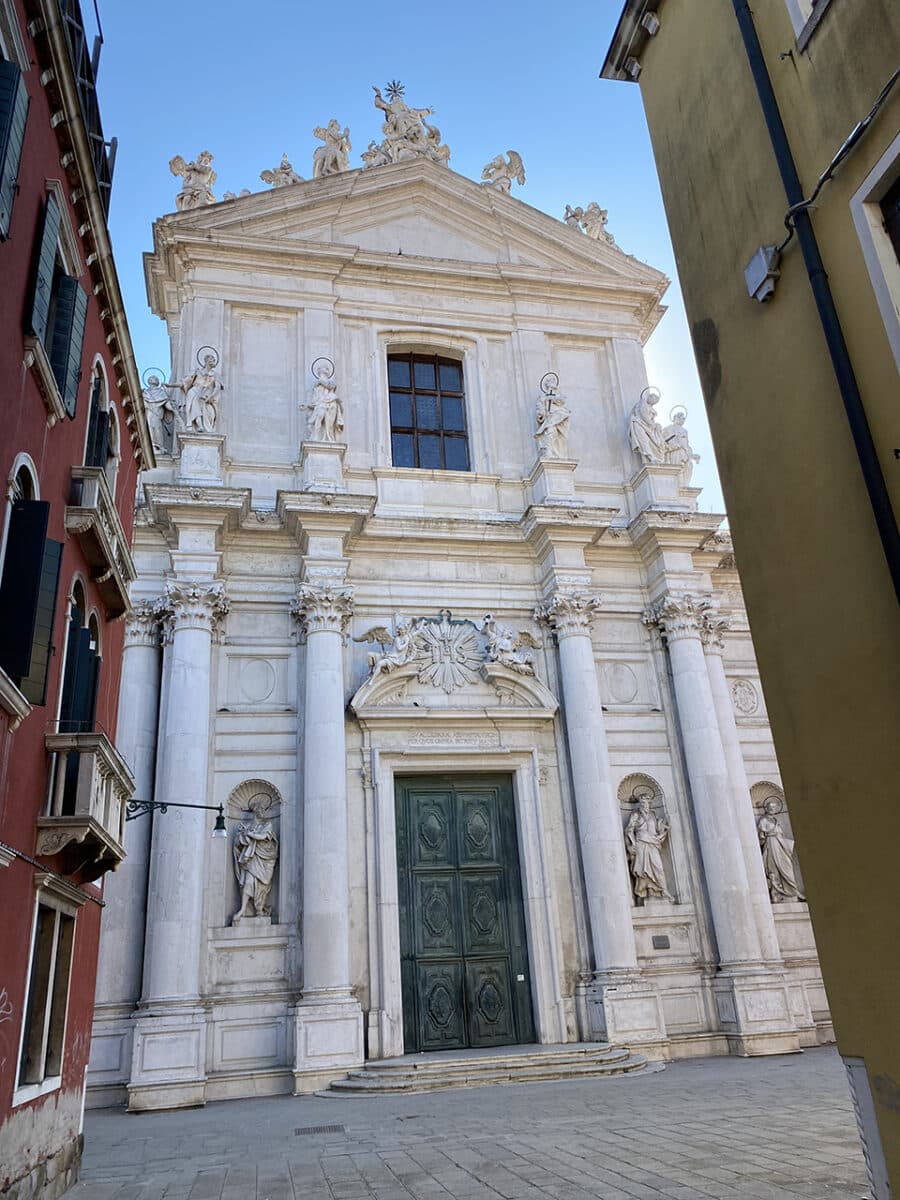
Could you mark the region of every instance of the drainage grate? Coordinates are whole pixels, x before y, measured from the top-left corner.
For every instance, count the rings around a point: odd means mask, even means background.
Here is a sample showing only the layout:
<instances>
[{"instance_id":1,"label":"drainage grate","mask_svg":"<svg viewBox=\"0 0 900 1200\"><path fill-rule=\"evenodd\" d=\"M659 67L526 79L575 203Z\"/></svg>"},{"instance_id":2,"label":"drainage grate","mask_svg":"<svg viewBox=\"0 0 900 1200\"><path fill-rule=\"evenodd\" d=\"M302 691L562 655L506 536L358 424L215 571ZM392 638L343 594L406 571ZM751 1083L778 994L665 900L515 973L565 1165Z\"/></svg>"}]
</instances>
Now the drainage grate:
<instances>
[{"instance_id":1,"label":"drainage grate","mask_svg":"<svg viewBox=\"0 0 900 1200\"><path fill-rule=\"evenodd\" d=\"M295 1128L295 1136L300 1136L335 1133L344 1133L346 1128L342 1125L321 1125L315 1126Z\"/></svg>"}]
</instances>

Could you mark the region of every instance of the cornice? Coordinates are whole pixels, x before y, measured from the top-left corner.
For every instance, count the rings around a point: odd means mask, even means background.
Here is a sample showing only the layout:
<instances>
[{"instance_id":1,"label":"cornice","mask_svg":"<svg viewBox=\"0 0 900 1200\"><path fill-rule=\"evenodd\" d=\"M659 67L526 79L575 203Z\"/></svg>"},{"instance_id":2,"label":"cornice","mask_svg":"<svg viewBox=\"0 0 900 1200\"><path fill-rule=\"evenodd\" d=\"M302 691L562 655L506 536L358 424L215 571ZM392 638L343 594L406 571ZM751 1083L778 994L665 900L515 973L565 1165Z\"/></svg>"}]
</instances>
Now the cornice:
<instances>
[{"instance_id":1,"label":"cornice","mask_svg":"<svg viewBox=\"0 0 900 1200\"><path fill-rule=\"evenodd\" d=\"M538 554L542 554L553 545L565 542L586 547L594 544L600 539L620 512L618 508L583 505L574 503L569 505L530 505L519 520L521 535L535 550Z\"/></svg>"},{"instance_id":2,"label":"cornice","mask_svg":"<svg viewBox=\"0 0 900 1200\"><path fill-rule=\"evenodd\" d=\"M295 538L303 550L311 532L339 535L344 541L359 535L375 508L376 497L372 495L319 493L278 490L275 511L286 532Z\"/></svg>"},{"instance_id":3,"label":"cornice","mask_svg":"<svg viewBox=\"0 0 900 1200\"><path fill-rule=\"evenodd\" d=\"M238 529L250 514L251 488L201 487L178 484L149 483L144 486L146 506L150 522L169 538L174 534L178 525L198 524L203 525L215 524L225 532L232 533Z\"/></svg>"},{"instance_id":4,"label":"cornice","mask_svg":"<svg viewBox=\"0 0 900 1200\"><path fill-rule=\"evenodd\" d=\"M724 515L676 509L648 508L641 511L626 528L634 546L641 552L658 547L663 548L678 548L693 551L699 550L711 533L719 527L724 519Z\"/></svg>"}]
</instances>

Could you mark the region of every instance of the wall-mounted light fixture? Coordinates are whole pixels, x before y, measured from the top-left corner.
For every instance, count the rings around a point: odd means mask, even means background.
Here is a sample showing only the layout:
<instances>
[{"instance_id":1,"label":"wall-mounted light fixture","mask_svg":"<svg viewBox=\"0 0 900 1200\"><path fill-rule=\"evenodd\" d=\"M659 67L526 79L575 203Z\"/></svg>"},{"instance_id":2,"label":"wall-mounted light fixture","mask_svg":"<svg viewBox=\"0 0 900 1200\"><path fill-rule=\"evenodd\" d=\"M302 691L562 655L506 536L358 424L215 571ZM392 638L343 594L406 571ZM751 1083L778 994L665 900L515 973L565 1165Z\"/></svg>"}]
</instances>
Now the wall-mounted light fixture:
<instances>
[{"instance_id":1,"label":"wall-mounted light fixture","mask_svg":"<svg viewBox=\"0 0 900 1200\"><path fill-rule=\"evenodd\" d=\"M165 813L169 807L177 807L210 811L215 811L217 815L211 836L215 838L227 838L227 829L223 805L202 805L177 802L162 802L150 800L131 800L126 803L126 821L132 820L155 811Z\"/></svg>"}]
</instances>

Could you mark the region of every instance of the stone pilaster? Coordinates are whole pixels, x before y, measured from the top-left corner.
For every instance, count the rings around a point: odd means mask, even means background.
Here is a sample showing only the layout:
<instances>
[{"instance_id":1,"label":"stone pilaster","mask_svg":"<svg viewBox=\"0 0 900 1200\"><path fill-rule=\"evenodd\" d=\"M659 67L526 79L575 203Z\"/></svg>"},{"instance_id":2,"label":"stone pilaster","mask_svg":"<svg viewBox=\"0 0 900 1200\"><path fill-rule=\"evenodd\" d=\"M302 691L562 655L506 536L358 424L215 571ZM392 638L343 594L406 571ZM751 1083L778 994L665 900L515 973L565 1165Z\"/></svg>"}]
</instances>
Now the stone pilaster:
<instances>
[{"instance_id":1,"label":"stone pilaster","mask_svg":"<svg viewBox=\"0 0 900 1200\"><path fill-rule=\"evenodd\" d=\"M351 992L349 951L350 937L343 633L352 611L352 589L332 580L304 582L300 587L292 610L306 634L306 664L303 701L303 906L302 927L303 973L302 999L296 1011L295 1093L311 1091L363 1060L362 1012Z\"/></svg>"},{"instance_id":2,"label":"stone pilaster","mask_svg":"<svg viewBox=\"0 0 900 1200\"><path fill-rule=\"evenodd\" d=\"M711 604L708 597L668 592L643 614L645 623L658 628L668 647L680 728L720 964L714 988L719 1018L733 1052L746 1054L779 1053L800 1049L791 1018L787 992L782 975L763 970L762 952L732 796L729 774L700 633Z\"/></svg>"},{"instance_id":3,"label":"stone pilaster","mask_svg":"<svg viewBox=\"0 0 900 1200\"><path fill-rule=\"evenodd\" d=\"M135 1029L131 1079L128 1089L129 1105L132 1110L197 1105L205 1100L205 1012L200 1002L200 983L204 870L212 813L177 807L154 815L149 878L142 1000ZM169 582L160 612L165 635L172 640L167 655L168 695L160 770L154 798L162 803L206 804L209 743L210 682L212 641L229 606L221 582L176 580Z\"/></svg>"},{"instance_id":4,"label":"stone pilaster","mask_svg":"<svg viewBox=\"0 0 900 1200\"><path fill-rule=\"evenodd\" d=\"M632 918L631 893L619 807L612 781L590 626L601 605L599 597L581 592L558 592L535 611L535 618L553 627L558 647L566 726L595 970L588 994L597 1034L611 1041L661 1042L665 1036L660 1002L653 989L640 980Z\"/></svg>"}]
</instances>

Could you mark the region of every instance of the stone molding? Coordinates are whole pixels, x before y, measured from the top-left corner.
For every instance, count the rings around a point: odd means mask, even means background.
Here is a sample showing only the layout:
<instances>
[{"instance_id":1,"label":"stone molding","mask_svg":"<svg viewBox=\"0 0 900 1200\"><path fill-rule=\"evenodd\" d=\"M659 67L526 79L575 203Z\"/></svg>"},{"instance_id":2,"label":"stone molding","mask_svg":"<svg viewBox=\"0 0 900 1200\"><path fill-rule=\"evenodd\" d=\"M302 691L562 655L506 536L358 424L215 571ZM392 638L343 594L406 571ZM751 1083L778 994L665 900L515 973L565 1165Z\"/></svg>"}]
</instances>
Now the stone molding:
<instances>
[{"instance_id":1,"label":"stone molding","mask_svg":"<svg viewBox=\"0 0 900 1200\"><path fill-rule=\"evenodd\" d=\"M353 610L353 589L348 586L340 587L326 584L301 584L291 607L291 612L301 625L307 636L319 632L332 632L343 634Z\"/></svg>"},{"instance_id":2,"label":"stone molding","mask_svg":"<svg viewBox=\"0 0 900 1200\"><path fill-rule=\"evenodd\" d=\"M644 611L642 618L644 625L656 626L665 639L670 642L682 638L700 638L711 606L711 599L707 596L688 593L668 593Z\"/></svg>"},{"instance_id":3,"label":"stone molding","mask_svg":"<svg viewBox=\"0 0 900 1200\"><path fill-rule=\"evenodd\" d=\"M155 600L143 600L133 604L125 619L124 649L126 650L134 646L151 647L159 647L161 639L160 618L160 605L165 604L165 600L159 598Z\"/></svg>"},{"instance_id":4,"label":"stone molding","mask_svg":"<svg viewBox=\"0 0 900 1200\"><path fill-rule=\"evenodd\" d=\"M536 606L533 617L536 621L550 625L553 629L558 641L567 636L589 636L591 623L598 613L602 604L601 596L582 592L574 592L568 593L556 592L547 604Z\"/></svg>"},{"instance_id":5,"label":"stone molding","mask_svg":"<svg viewBox=\"0 0 900 1200\"><path fill-rule=\"evenodd\" d=\"M184 629L193 629L208 632L217 638L221 623L229 611L230 605L221 581L202 582L175 580L166 584L165 596L160 600L157 609L161 622L164 642L170 642L177 631Z\"/></svg>"}]
</instances>

